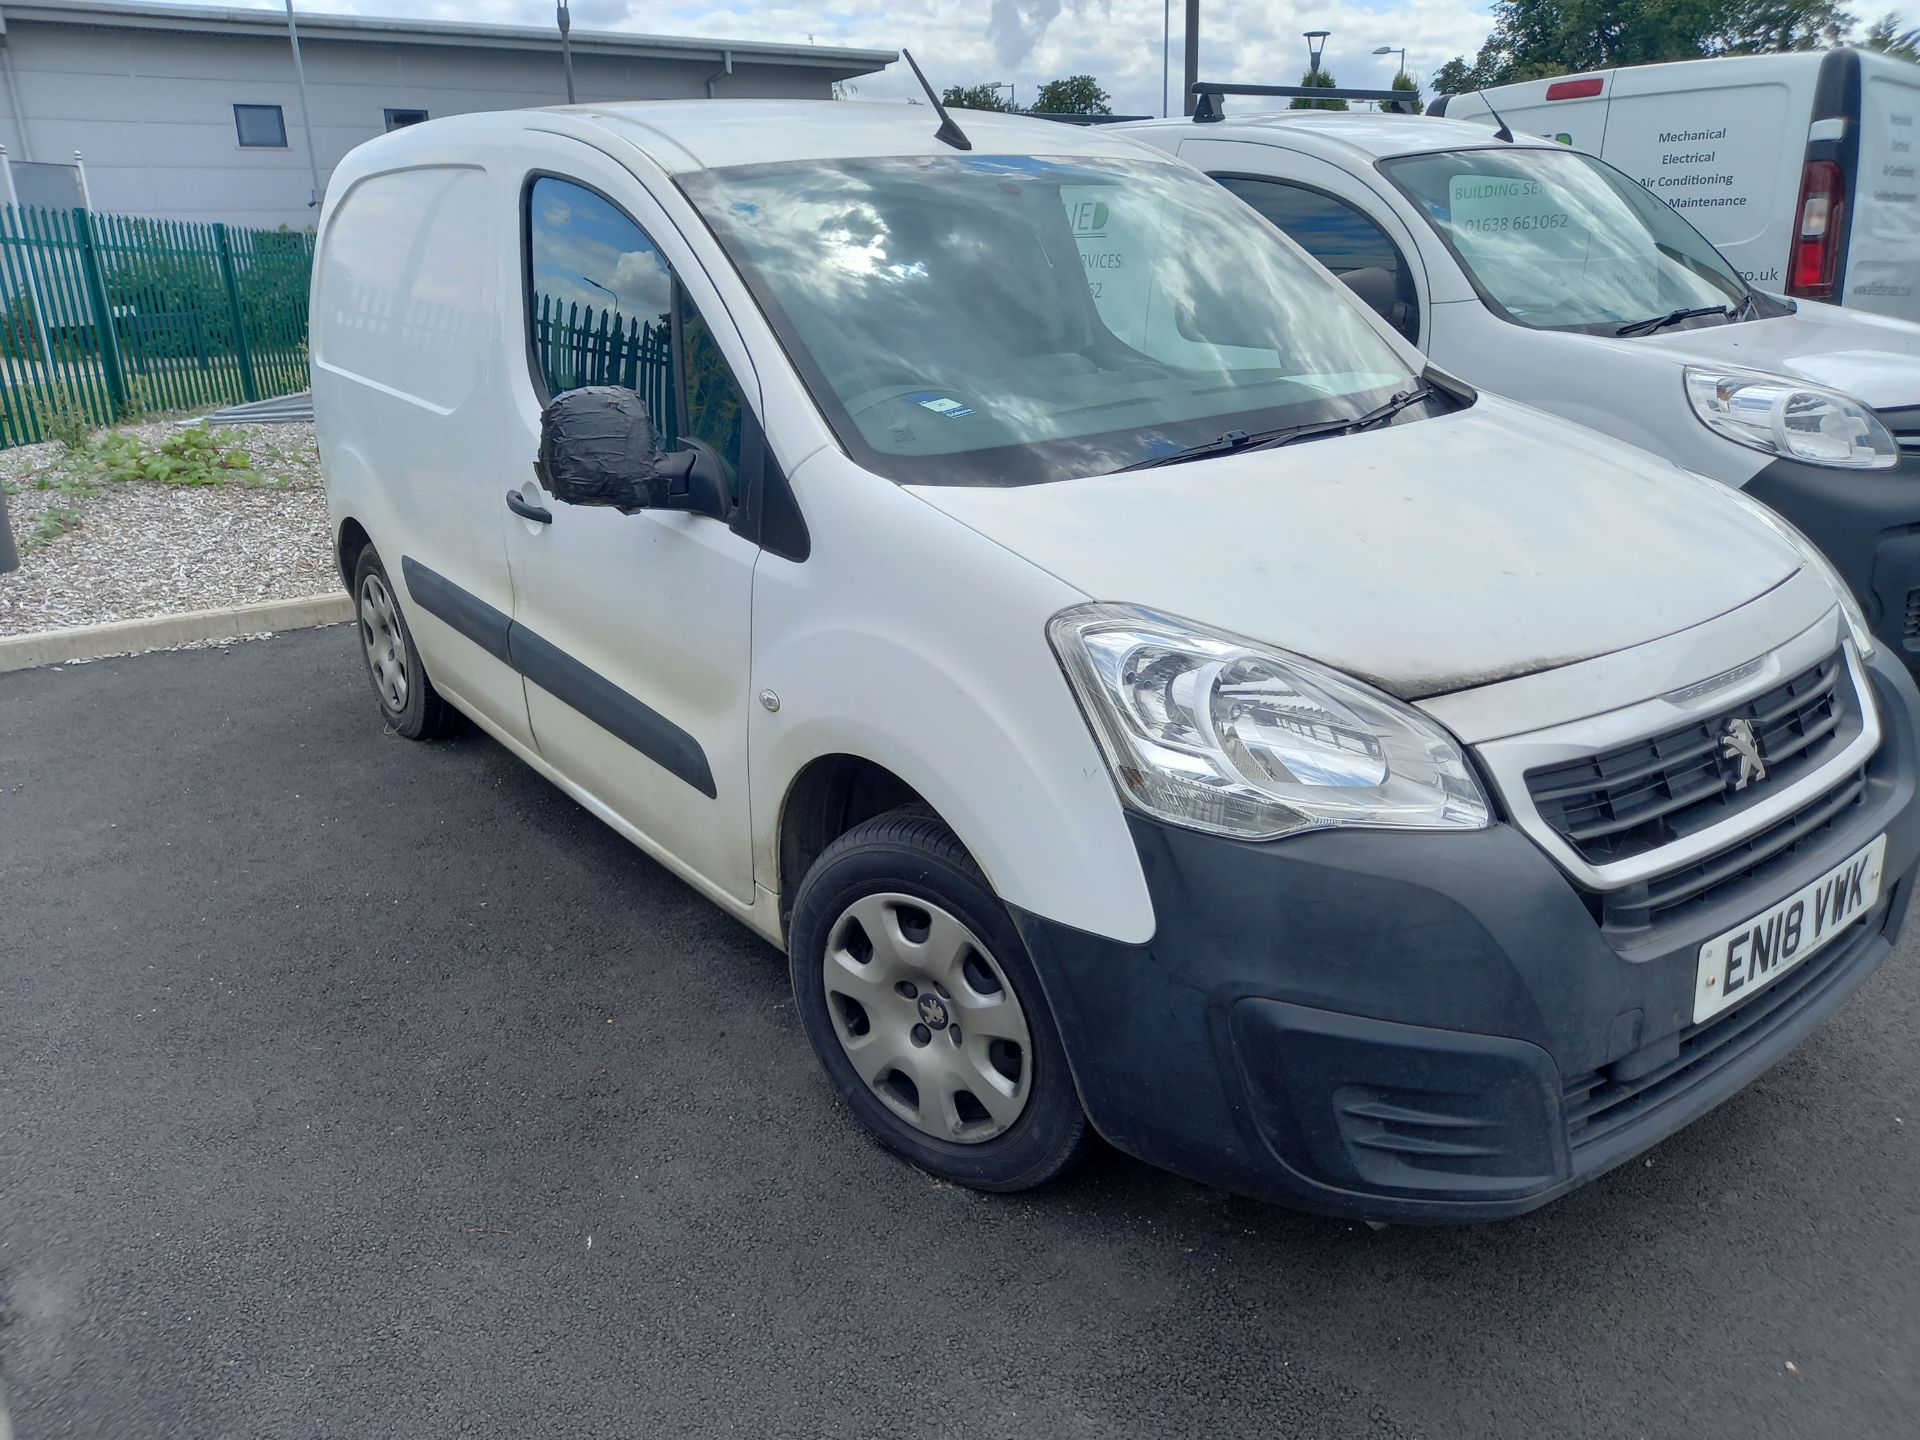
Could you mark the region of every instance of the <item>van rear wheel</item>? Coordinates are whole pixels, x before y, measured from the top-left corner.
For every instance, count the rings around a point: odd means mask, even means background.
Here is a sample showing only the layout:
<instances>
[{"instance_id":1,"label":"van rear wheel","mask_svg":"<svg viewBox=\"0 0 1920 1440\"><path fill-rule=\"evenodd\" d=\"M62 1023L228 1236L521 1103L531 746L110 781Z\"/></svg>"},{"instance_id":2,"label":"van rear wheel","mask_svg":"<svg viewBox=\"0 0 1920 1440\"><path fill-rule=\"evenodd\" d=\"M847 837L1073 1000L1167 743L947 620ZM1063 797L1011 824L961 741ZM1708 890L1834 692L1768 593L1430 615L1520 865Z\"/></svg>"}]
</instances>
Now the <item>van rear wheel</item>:
<instances>
[{"instance_id":1,"label":"van rear wheel","mask_svg":"<svg viewBox=\"0 0 1920 1440\"><path fill-rule=\"evenodd\" d=\"M1006 1192L1033 1188L1060 1174L1082 1155L1092 1136L1037 976L1007 911L951 831L935 816L909 809L868 820L832 842L801 882L790 925L790 964L798 1014L823 1066L850 1108L882 1142L925 1171L973 1188Z\"/></svg>"},{"instance_id":2,"label":"van rear wheel","mask_svg":"<svg viewBox=\"0 0 1920 1440\"><path fill-rule=\"evenodd\" d=\"M404 738L422 740L446 732L452 713L429 679L384 566L371 544L363 548L355 566L354 589L356 628L368 668L368 674L388 727Z\"/></svg>"}]
</instances>

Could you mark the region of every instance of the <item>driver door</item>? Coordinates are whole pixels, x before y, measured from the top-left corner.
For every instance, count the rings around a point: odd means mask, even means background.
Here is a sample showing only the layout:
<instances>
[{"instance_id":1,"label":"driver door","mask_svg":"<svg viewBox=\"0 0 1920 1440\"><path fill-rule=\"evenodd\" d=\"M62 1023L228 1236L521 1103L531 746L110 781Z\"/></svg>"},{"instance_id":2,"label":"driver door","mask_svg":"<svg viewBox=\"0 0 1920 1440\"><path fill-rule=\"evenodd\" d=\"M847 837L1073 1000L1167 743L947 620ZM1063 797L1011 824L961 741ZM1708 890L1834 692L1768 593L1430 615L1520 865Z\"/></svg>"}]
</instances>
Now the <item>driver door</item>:
<instances>
[{"instance_id":1,"label":"driver door","mask_svg":"<svg viewBox=\"0 0 1920 1440\"><path fill-rule=\"evenodd\" d=\"M540 410L553 393L590 384L618 384L641 394L664 448L702 443L717 457L737 498L742 410L758 403L757 385L723 307L673 226L631 174L604 155L569 155L566 175L529 169L519 190L529 367L518 406L517 444L502 460L498 497L513 588L516 656L523 656L529 717L539 753L593 808L629 829L653 853L712 890L744 904L753 899L747 769L752 580L759 547L720 518L673 511L636 512L561 503L542 490L530 464L540 445Z\"/></svg>"}]
</instances>

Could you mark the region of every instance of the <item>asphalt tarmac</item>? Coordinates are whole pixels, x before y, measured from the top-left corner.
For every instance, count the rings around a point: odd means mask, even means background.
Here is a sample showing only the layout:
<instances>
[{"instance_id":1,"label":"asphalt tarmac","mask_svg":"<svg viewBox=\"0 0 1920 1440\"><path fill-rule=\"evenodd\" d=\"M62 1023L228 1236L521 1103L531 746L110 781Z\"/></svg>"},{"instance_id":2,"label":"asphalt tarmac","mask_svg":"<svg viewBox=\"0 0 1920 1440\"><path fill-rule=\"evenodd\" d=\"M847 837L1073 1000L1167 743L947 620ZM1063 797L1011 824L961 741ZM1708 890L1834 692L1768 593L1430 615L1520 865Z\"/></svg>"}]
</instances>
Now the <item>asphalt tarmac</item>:
<instances>
[{"instance_id":1,"label":"asphalt tarmac","mask_svg":"<svg viewBox=\"0 0 1920 1440\"><path fill-rule=\"evenodd\" d=\"M1920 1421L1920 997L1913 940L1834 1020L1746 1092L1639 1161L1522 1220L1468 1230L1369 1230L1234 1199L1106 1152L1066 1182L1024 1198L988 1198L927 1179L868 1142L832 1098L795 1023L782 959L480 735L420 746L384 734L347 629L0 677L0 1438L88 1437L787 1436L1736 1437L1903 1437Z\"/></svg>"}]
</instances>

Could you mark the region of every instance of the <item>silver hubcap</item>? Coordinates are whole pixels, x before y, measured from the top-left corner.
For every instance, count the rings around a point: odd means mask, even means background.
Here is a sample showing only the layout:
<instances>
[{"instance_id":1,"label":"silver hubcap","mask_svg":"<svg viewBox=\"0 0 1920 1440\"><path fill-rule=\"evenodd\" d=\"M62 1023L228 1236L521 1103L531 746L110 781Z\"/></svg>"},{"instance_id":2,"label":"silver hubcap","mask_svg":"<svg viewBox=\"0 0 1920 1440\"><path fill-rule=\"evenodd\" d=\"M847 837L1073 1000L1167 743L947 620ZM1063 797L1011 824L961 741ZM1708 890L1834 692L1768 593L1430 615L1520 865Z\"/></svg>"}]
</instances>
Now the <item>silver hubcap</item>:
<instances>
[{"instance_id":1,"label":"silver hubcap","mask_svg":"<svg viewBox=\"0 0 1920 1440\"><path fill-rule=\"evenodd\" d=\"M368 574L361 588L359 610L360 625L374 685L387 708L396 713L404 711L409 690L405 649L394 600L379 574Z\"/></svg>"},{"instance_id":2,"label":"silver hubcap","mask_svg":"<svg viewBox=\"0 0 1920 1440\"><path fill-rule=\"evenodd\" d=\"M829 933L822 978L829 1010L842 1048L858 1075L895 1114L929 1136L960 1143L978 1143L999 1136L1018 1120L1029 1097L1032 1063L1030 1035L1024 1013L1002 969L977 937L951 913L916 897L881 892L858 899L841 914Z\"/></svg>"}]
</instances>

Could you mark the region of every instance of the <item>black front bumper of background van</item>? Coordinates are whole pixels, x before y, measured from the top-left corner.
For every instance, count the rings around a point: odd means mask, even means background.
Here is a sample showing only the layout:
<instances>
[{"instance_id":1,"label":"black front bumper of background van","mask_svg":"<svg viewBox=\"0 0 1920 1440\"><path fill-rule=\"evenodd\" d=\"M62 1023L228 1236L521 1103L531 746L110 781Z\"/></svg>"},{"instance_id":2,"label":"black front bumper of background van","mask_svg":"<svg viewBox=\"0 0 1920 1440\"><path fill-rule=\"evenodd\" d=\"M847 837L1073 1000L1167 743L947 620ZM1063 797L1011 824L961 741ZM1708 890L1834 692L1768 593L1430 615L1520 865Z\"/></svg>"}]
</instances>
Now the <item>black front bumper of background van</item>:
<instances>
[{"instance_id":1,"label":"black front bumper of background van","mask_svg":"<svg viewBox=\"0 0 1920 1440\"><path fill-rule=\"evenodd\" d=\"M1747 484L1745 492L1776 510L1815 541L1846 578L1866 611L1875 636L1920 678L1920 453L1907 450L1897 468L1881 471L1848 470L1808 465L1785 459L1773 461Z\"/></svg>"},{"instance_id":2,"label":"black front bumper of background van","mask_svg":"<svg viewBox=\"0 0 1920 1440\"><path fill-rule=\"evenodd\" d=\"M1495 1219L1530 1210L1653 1145L1746 1085L1835 1010L1885 959L1904 919L1920 855L1915 688L1882 654L1871 664L1886 731L1861 801L1807 846L1792 877L1711 895L1682 918L1626 935L1604 932L1580 893L1540 849L1508 823L1461 835L1332 831L1266 844L1241 843L1130 818L1158 924L1152 941L1131 946L1015 912L1059 1023L1090 1119L1116 1147L1188 1177L1299 1208L1386 1221L1438 1222ZM1887 836L1881 902L1849 931L1722 1017L1691 1025L1697 947L1821 874L1883 831Z\"/></svg>"}]
</instances>

